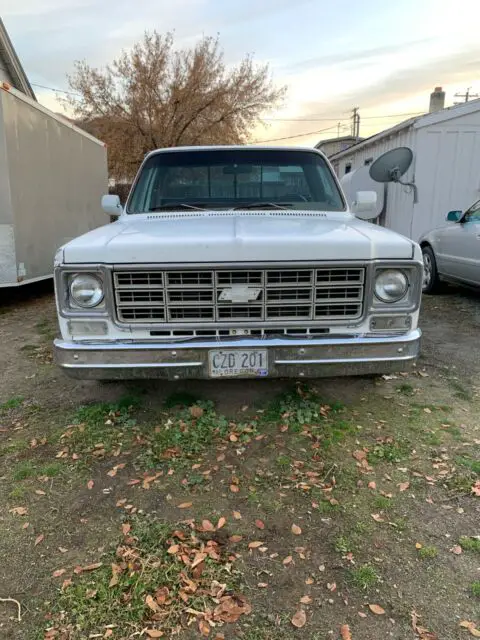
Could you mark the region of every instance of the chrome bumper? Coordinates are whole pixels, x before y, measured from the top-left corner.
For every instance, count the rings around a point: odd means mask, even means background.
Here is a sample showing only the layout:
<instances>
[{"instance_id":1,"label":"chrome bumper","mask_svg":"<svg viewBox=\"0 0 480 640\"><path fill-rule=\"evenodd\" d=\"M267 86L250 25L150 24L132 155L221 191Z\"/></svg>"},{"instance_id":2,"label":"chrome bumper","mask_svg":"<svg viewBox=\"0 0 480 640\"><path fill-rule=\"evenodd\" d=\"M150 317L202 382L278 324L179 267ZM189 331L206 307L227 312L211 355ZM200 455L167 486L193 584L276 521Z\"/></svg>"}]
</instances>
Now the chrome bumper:
<instances>
[{"instance_id":1,"label":"chrome bumper","mask_svg":"<svg viewBox=\"0 0 480 640\"><path fill-rule=\"evenodd\" d=\"M71 377L82 379L115 379L162 378L175 380L209 378L208 351L214 349L267 349L269 362L268 377L290 377L294 378L376 374L407 370L419 355L421 331L417 329L407 334L396 336L357 336L336 338L332 337L307 340L301 339L233 339L218 341L190 341L165 344L161 343L95 342L70 342L54 340L56 363Z\"/></svg>"}]
</instances>

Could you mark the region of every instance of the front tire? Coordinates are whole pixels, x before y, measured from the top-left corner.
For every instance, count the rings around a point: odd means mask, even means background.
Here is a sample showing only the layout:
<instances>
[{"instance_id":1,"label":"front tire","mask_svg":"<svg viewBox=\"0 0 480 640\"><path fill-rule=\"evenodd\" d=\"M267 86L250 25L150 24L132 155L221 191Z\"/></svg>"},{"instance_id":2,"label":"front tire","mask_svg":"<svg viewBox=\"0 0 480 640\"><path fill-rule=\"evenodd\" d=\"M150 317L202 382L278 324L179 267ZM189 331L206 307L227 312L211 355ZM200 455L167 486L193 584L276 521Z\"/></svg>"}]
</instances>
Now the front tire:
<instances>
[{"instance_id":1,"label":"front tire","mask_svg":"<svg viewBox=\"0 0 480 640\"><path fill-rule=\"evenodd\" d=\"M437 268L435 256L433 250L429 244L422 247L424 270L422 288L423 293L428 294L434 294L440 290L440 281Z\"/></svg>"}]
</instances>

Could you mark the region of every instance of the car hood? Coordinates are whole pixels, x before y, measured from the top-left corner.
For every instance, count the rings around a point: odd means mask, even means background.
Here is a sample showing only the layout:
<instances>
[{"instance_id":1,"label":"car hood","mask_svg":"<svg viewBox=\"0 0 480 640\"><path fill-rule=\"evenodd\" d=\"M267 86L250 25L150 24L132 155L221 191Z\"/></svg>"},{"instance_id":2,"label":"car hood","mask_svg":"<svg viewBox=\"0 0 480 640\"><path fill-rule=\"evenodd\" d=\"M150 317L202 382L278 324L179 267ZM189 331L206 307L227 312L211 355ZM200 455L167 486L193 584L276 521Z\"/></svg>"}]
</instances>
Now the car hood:
<instances>
[{"instance_id":1,"label":"car hood","mask_svg":"<svg viewBox=\"0 0 480 640\"><path fill-rule=\"evenodd\" d=\"M414 243L406 238L383 228L357 219L348 213L316 212L281 212L250 211L246 212L210 212L143 215L122 215L116 222L94 230L73 240L63 247L63 259L66 264L103 263L107 264L164 263L267 262L391 259L408 259L413 257Z\"/></svg>"}]
</instances>

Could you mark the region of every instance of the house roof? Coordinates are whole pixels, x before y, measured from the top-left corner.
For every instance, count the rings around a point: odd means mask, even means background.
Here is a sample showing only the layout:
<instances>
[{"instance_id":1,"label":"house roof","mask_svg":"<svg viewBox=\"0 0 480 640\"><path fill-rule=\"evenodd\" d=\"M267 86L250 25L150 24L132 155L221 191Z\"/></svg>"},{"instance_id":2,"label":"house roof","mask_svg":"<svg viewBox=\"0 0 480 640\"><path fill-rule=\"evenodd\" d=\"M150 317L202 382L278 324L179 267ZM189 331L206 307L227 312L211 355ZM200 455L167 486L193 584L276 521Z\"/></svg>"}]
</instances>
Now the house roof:
<instances>
[{"instance_id":1,"label":"house roof","mask_svg":"<svg viewBox=\"0 0 480 640\"><path fill-rule=\"evenodd\" d=\"M346 136L334 137L330 138L321 140L315 145L315 148L321 148L321 146L327 143L337 142L356 141L361 141L364 139L362 138L357 138L356 136L350 135L344 135Z\"/></svg>"},{"instance_id":2,"label":"house roof","mask_svg":"<svg viewBox=\"0 0 480 640\"><path fill-rule=\"evenodd\" d=\"M416 128L420 128L436 124L475 112L480 110L480 98L431 113L428 113L405 120L392 127L367 138L351 146L347 149L336 153L331 156L329 160L337 160L368 147L385 138L390 137L401 131L410 127Z\"/></svg>"},{"instance_id":3,"label":"house roof","mask_svg":"<svg viewBox=\"0 0 480 640\"><path fill-rule=\"evenodd\" d=\"M16 53L12 43L3 22L0 17L0 58L3 62L11 77L14 88L24 93L33 100L37 99L25 72Z\"/></svg>"}]
</instances>

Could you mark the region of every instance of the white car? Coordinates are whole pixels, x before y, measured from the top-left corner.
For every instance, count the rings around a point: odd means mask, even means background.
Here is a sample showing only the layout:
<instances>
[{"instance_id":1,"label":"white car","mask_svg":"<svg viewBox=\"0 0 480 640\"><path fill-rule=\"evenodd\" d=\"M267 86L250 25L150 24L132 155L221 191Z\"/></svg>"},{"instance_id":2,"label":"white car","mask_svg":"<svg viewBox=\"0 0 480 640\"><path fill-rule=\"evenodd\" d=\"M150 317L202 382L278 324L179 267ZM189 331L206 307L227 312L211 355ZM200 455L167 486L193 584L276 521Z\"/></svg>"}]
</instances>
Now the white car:
<instances>
[{"instance_id":1,"label":"white car","mask_svg":"<svg viewBox=\"0 0 480 640\"><path fill-rule=\"evenodd\" d=\"M438 291L443 280L475 287L480 287L480 199L466 211L450 211L446 217L448 224L426 234L421 238L420 243L423 252L424 268L423 291L428 294Z\"/></svg>"},{"instance_id":2,"label":"white car","mask_svg":"<svg viewBox=\"0 0 480 640\"><path fill-rule=\"evenodd\" d=\"M418 244L393 232L354 217L375 205L375 193L359 192L352 214L327 159L315 149L244 147L166 148L150 153L143 162L124 208L116 195L103 197L104 210L119 219L69 242L58 251L55 261L56 296L62 339L55 341L56 360L66 373L79 378L150 378L305 377L380 373L407 368L419 354L420 332L417 326L422 284L422 254Z\"/></svg>"}]
</instances>

